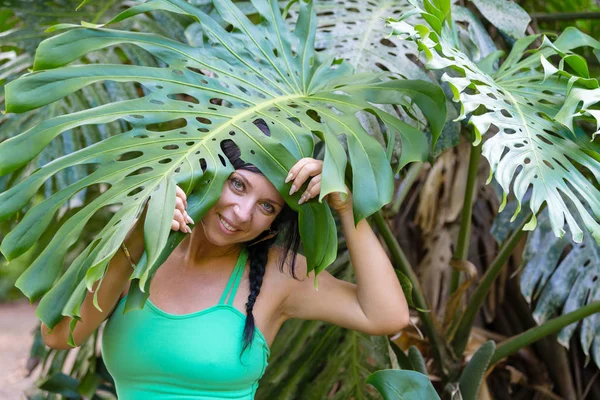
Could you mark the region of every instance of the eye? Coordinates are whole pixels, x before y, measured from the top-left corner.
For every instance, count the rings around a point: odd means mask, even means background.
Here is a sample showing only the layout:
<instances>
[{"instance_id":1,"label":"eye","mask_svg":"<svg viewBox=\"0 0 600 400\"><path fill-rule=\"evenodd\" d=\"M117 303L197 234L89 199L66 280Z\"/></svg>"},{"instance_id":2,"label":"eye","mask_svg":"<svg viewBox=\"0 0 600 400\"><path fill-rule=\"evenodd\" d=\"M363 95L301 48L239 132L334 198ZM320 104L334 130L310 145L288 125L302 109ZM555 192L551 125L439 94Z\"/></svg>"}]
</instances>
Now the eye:
<instances>
[{"instance_id":1,"label":"eye","mask_svg":"<svg viewBox=\"0 0 600 400\"><path fill-rule=\"evenodd\" d=\"M244 183L240 180L234 177L230 178L231 186L235 189L239 191L242 191L244 188Z\"/></svg>"},{"instance_id":2,"label":"eye","mask_svg":"<svg viewBox=\"0 0 600 400\"><path fill-rule=\"evenodd\" d=\"M266 212L270 213L274 213L275 211L275 207L271 204L267 202L264 202L263 204L263 208L264 208Z\"/></svg>"}]
</instances>

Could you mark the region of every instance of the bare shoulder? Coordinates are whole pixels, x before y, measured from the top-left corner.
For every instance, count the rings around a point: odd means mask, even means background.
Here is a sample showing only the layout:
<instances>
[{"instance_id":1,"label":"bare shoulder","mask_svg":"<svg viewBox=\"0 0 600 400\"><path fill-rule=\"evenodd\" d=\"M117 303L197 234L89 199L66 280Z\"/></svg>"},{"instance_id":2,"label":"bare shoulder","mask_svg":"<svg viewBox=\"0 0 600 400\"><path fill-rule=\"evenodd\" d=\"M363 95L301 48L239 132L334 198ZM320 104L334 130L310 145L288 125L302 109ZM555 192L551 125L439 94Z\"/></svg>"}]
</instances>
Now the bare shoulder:
<instances>
[{"instance_id":1,"label":"bare shoulder","mask_svg":"<svg viewBox=\"0 0 600 400\"><path fill-rule=\"evenodd\" d=\"M307 266L306 259L302 254L289 252L286 256L284 247L277 246L272 246L269 251L267 271L273 278L281 283L287 282L290 283L300 281L307 279Z\"/></svg>"}]
</instances>

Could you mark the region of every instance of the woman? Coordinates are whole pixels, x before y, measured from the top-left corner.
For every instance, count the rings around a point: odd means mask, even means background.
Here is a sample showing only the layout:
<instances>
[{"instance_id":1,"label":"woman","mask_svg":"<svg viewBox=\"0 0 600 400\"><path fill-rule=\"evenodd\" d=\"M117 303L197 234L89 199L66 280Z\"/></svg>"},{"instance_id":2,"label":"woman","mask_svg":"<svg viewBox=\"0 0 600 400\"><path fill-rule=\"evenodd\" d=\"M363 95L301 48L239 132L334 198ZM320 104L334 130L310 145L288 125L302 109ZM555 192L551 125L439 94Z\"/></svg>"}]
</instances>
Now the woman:
<instances>
[{"instance_id":1,"label":"woman","mask_svg":"<svg viewBox=\"0 0 600 400\"><path fill-rule=\"evenodd\" d=\"M354 225L351 196L344 200L336 193L327 196L328 204L339 214L356 277L356 285L335 278L325 271L319 275L319 289L315 291L313 271L307 276L306 258L296 253L299 243L296 213L287 206L279 192L257 168L242 161L238 147L230 141L224 143L223 150L235 169L224 186L220 198L192 231L188 225L194 223L187 214L185 193L177 187L176 209L171 229L190 233L157 271L152 281L149 298L143 310L122 314L133 264L143 253L143 215L133 229L122 252L117 253L111 262L98 293L99 310L92 305L93 292L88 294L81 308L81 319L72 334L76 344L80 344L110 315L102 342L104 360L115 381L119 399L253 399L260 379L266 367L270 346L284 321L290 318L321 320L373 335L394 334L408 324L409 314L405 297L389 260L366 220ZM311 179L299 202L305 202L319 195L323 162L310 158L303 158L291 169L286 181L291 183L291 194ZM51 332L42 325L43 339L52 348L68 348L69 318L65 317Z\"/></svg>"}]
</instances>

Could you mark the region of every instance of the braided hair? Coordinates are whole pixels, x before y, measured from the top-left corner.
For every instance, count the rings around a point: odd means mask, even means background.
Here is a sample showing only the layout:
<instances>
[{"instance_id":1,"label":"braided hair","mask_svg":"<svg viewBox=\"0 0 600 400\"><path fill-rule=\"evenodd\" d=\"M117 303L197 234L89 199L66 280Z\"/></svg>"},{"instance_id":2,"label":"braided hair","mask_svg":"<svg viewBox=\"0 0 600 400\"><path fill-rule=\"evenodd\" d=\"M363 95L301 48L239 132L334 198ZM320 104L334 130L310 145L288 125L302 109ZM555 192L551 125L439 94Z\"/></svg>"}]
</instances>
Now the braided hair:
<instances>
[{"instance_id":1,"label":"braided hair","mask_svg":"<svg viewBox=\"0 0 600 400\"><path fill-rule=\"evenodd\" d=\"M253 340L255 331L255 322L253 314L253 308L260 292L268 260L269 250L275 243L282 248L281 257L279 261L279 268L282 273L286 263L291 257L289 264L289 273L296 279L295 270L295 256L300 245L300 237L298 227L298 215L286 204L273 222L269 231L265 231L247 246L250 261L249 284L250 291L246 305L246 318L243 333L243 342L242 353L250 346ZM221 143L222 150L235 169L241 169L262 174L260 170L253 165L245 162L240 158L241 154L240 150L232 140L226 140ZM278 233L272 237L268 237L273 231Z\"/></svg>"}]
</instances>

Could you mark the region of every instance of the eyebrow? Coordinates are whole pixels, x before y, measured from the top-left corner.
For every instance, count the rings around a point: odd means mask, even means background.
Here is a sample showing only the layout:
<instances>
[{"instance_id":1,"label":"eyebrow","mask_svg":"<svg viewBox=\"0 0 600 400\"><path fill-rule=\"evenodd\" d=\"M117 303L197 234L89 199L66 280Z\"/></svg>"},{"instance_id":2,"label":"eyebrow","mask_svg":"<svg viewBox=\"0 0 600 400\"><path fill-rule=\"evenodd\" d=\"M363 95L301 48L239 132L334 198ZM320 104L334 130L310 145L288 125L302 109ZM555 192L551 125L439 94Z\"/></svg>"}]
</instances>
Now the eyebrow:
<instances>
[{"instance_id":1,"label":"eyebrow","mask_svg":"<svg viewBox=\"0 0 600 400\"><path fill-rule=\"evenodd\" d=\"M243 176L241 174L235 173L235 176L240 179L248 186L251 188L253 188L252 184ZM267 198L266 200L269 202L273 203L281 208L283 208L283 205L273 199Z\"/></svg>"}]
</instances>

